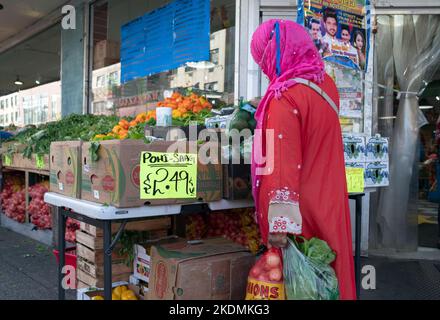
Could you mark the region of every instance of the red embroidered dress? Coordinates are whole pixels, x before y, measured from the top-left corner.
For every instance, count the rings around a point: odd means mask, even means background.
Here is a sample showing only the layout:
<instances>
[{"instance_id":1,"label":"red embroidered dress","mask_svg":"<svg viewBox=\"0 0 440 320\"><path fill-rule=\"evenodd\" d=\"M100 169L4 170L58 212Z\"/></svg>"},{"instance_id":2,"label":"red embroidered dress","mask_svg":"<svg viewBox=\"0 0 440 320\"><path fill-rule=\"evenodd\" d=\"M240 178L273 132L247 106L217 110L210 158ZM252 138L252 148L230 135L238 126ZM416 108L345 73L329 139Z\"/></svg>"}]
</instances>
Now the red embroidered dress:
<instances>
[{"instance_id":1,"label":"red embroidered dress","mask_svg":"<svg viewBox=\"0 0 440 320\"><path fill-rule=\"evenodd\" d=\"M261 175L257 178L259 206L258 218L263 240L266 244L268 232L284 232L303 235L307 238L316 237L325 240L336 253L336 260L333 265L339 282L341 299L356 299L355 288L350 217L347 194L341 130L337 114L321 95L303 84L298 84L285 90L281 99L272 98L265 116L265 130L274 130L273 167L266 167L267 175ZM334 101L338 104L339 100L337 89L332 79L326 74L325 79L320 88ZM281 204L288 204L293 209L269 218L268 213L271 204ZM294 216L295 206L299 206L300 219L296 221Z\"/></svg>"}]
</instances>

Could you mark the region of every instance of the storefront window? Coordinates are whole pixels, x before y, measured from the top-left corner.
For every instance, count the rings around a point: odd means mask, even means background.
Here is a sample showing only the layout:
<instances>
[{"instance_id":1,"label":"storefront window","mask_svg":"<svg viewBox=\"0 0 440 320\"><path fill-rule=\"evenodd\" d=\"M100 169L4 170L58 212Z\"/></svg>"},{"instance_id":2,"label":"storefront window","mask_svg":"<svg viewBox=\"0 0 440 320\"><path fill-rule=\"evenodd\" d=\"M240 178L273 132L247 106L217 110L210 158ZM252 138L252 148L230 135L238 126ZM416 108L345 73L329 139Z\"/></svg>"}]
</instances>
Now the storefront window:
<instances>
[{"instance_id":1,"label":"storefront window","mask_svg":"<svg viewBox=\"0 0 440 320\"><path fill-rule=\"evenodd\" d=\"M61 26L56 24L12 48L0 54L0 98L1 104L0 113L4 118L4 125L8 125L13 124L19 127L30 124L38 124L48 121L48 96L54 94L61 96L60 75L60 69L61 61L60 57L61 47ZM61 110L61 104L55 106ZM34 96L40 96L43 98L37 98Z\"/></svg>"},{"instance_id":2,"label":"storefront window","mask_svg":"<svg viewBox=\"0 0 440 320\"><path fill-rule=\"evenodd\" d=\"M235 52L235 22L236 0L210 0L210 43L209 60L195 63L188 63L177 68L143 77L121 84L121 66L120 62L121 32L122 26L147 13L171 2L157 1L109 0L93 5L94 23L93 39L94 46L91 105L94 113L108 113L117 112L122 115L135 113L146 106L152 108L162 99L165 90L182 90L191 88L208 97L220 98L224 103L229 104L234 102L234 74Z\"/></svg>"},{"instance_id":3,"label":"storefront window","mask_svg":"<svg viewBox=\"0 0 440 320\"><path fill-rule=\"evenodd\" d=\"M403 250L415 250L418 246L437 247L437 224L426 225L426 221L437 219L440 196L439 182L440 174L439 156L440 84L440 15L379 15L377 19L376 54L376 95L377 99L376 132L386 137L390 137L390 186L380 191L376 221L372 228L377 235L378 246L397 248Z\"/></svg>"}]
</instances>

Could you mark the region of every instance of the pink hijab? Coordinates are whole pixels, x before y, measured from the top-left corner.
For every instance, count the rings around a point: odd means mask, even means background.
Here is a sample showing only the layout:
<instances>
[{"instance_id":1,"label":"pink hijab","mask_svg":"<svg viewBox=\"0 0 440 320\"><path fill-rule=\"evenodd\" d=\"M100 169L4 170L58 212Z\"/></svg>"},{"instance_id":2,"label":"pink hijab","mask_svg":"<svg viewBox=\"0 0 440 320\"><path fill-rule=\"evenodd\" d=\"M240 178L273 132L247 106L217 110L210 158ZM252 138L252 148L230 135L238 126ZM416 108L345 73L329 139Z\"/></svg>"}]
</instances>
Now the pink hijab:
<instances>
[{"instance_id":1,"label":"pink hijab","mask_svg":"<svg viewBox=\"0 0 440 320\"><path fill-rule=\"evenodd\" d=\"M292 21L273 19L260 25L254 33L251 42L251 54L256 62L269 79L270 83L266 93L259 105L255 114L257 125L256 135L254 137L251 174L252 173L253 194L257 213L258 213L258 179L257 168L264 166L263 160L265 148L264 133L261 129L264 129L264 123L265 114L270 102L274 98L281 99L283 91L296 84L292 78L301 78L312 81L318 84L322 83L324 79L324 64L309 34L304 27Z\"/></svg>"}]
</instances>

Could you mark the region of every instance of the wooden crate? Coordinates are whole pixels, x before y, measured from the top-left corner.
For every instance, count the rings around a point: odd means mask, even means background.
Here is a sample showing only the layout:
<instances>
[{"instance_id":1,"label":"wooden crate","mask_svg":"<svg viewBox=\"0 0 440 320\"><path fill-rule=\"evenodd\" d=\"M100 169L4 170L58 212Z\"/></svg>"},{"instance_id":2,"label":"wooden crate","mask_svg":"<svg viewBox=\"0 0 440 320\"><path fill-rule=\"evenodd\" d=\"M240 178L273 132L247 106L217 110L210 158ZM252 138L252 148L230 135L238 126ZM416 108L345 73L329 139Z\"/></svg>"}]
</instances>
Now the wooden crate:
<instances>
[{"instance_id":1,"label":"wooden crate","mask_svg":"<svg viewBox=\"0 0 440 320\"><path fill-rule=\"evenodd\" d=\"M127 223L124 230L133 231L151 231L169 229L171 228L171 217L161 217L159 218L154 218L147 220L135 221ZM80 222L80 230L81 230L93 236L102 237L103 235L103 230L94 226L87 224L83 222ZM120 225L119 223L112 223L112 232L113 234L117 232Z\"/></svg>"},{"instance_id":2,"label":"wooden crate","mask_svg":"<svg viewBox=\"0 0 440 320\"><path fill-rule=\"evenodd\" d=\"M76 233L76 241L93 250L99 250L103 249L103 237L100 237L94 236L81 230L77 230Z\"/></svg>"},{"instance_id":3,"label":"wooden crate","mask_svg":"<svg viewBox=\"0 0 440 320\"><path fill-rule=\"evenodd\" d=\"M77 269L77 280L86 284L91 287L95 287L102 288L104 285L104 278L102 277L96 278L83 271L79 269ZM128 281L131 274L132 273L125 273L127 274L113 275L112 276L112 284L113 282L124 281Z\"/></svg>"},{"instance_id":4,"label":"wooden crate","mask_svg":"<svg viewBox=\"0 0 440 320\"><path fill-rule=\"evenodd\" d=\"M104 272L104 265L103 234L102 229L80 222L80 230L76 230L76 240L77 244L76 248L77 258L77 281L88 286L102 287L104 280L103 276ZM161 238L167 236L171 225L171 217L161 217L148 220L132 222L127 224L125 230L136 231L150 231L149 236L153 239ZM129 276L133 273L133 266L126 266L126 261L127 255L122 256L117 253L121 245L117 243L112 253L112 282L121 281L128 281ZM120 224L112 224L112 233L117 233Z\"/></svg>"},{"instance_id":5,"label":"wooden crate","mask_svg":"<svg viewBox=\"0 0 440 320\"><path fill-rule=\"evenodd\" d=\"M77 285L77 289L90 288L91 286L77 279L76 283Z\"/></svg>"},{"instance_id":6,"label":"wooden crate","mask_svg":"<svg viewBox=\"0 0 440 320\"><path fill-rule=\"evenodd\" d=\"M104 269L103 265L96 265L80 257L77 260L77 268L83 271L96 278L102 277L104 273ZM132 266L128 266L123 262L117 262L112 264L112 274L115 275L130 273L134 270Z\"/></svg>"},{"instance_id":7,"label":"wooden crate","mask_svg":"<svg viewBox=\"0 0 440 320\"><path fill-rule=\"evenodd\" d=\"M104 261L104 254L103 250L99 250L95 251L80 243L77 243L77 257L80 257L96 265L96 264L100 264L102 265ZM112 256L112 261L115 262L121 262L125 260L126 256L121 256L116 252L118 252L118 248L117 246L113 249Z\"/></svg>"}]
</instances>

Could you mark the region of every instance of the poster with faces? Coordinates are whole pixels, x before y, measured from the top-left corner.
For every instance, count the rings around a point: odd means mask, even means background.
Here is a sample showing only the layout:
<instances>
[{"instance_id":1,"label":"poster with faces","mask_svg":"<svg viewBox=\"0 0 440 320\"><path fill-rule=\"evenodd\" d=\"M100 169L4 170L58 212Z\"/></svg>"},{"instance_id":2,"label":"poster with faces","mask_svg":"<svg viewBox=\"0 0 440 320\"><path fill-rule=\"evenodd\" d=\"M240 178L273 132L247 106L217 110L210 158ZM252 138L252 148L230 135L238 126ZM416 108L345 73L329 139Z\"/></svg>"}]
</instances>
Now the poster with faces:
<instances>
[{"instance_id":1,"label":"poster with faces","mask_svg":"<svg viewBox=\"0 0 440 320\"><path fill-rule=\"evenodd\" d=\"M308 30L319 52L325 60L341 64L353 69L364 70L366 65L367 49L367 15L369 4L369 0L298 0L299 11L298 18L298 23L303 24Z\"/></svg>"}]
</instances>

